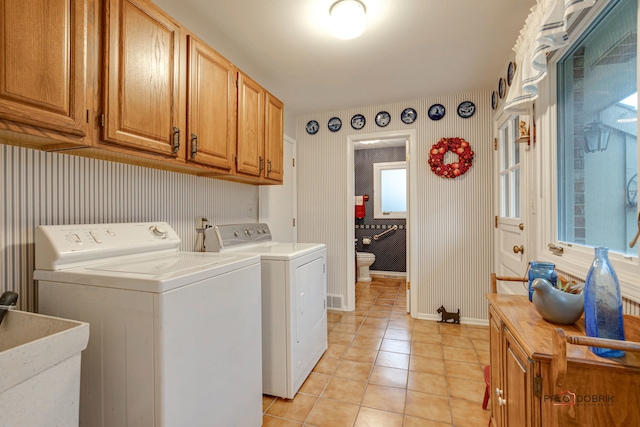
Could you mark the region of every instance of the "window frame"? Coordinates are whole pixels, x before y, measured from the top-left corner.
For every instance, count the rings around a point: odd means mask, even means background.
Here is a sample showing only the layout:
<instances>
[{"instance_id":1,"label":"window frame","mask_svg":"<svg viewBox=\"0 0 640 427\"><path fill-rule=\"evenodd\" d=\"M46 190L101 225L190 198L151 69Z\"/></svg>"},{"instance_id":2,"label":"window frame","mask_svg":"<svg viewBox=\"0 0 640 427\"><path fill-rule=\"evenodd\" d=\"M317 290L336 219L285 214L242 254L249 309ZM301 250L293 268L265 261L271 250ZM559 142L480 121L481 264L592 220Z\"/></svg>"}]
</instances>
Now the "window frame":
<instances>
[{"instance_id":1,"label":"window frame","mask_svg":"<svg viewBox=\"0 0 640 427\"><path fill-rule=\"evenodd\" d=\"M593 7L573 19L569 31L572 44L551 54L548 59L548 75L538 86L540 97L536 101L535 110L543 112L540 117L535 118L538 131L538 141L535 145L533 156L528 160L533 163L532 174L534 181L533 187L536 191L539 204L538 226L536 251L538 260L554 263L559 271L584 279L594 258L594 250L590 247L559 241L558 237L558 178L557 174L558 158L558 116L559 106L557 65L561 58L572 49L573 45L606 8L610 6L614 0L596 3ZM609 258L617 274L623 296L640 303L640 262L638 256L627 256L617 253L610 253ZM560 247L564 250L561 255L554 254L549 247L550 243ZM636 85L640 81L637 68ZM638 150L638 163L640 166L640 150Z\"/></svg>"},{"instance_id":2,"label":"window frame","mask_svg":"<svg viewBox=\"0 0 640 427\"><path fill-rule=\"evenodd\" d=\"M374 185L374 219L406 219L407 215L406 190L406 183L407 161L395 161L393 162L381 162L373 163ZM381 208L382 204L381 171L386 170L395 170L398 169L404 169L405 173L405 211L395 211L384 213Z\"/></svg>"}]
</instances>

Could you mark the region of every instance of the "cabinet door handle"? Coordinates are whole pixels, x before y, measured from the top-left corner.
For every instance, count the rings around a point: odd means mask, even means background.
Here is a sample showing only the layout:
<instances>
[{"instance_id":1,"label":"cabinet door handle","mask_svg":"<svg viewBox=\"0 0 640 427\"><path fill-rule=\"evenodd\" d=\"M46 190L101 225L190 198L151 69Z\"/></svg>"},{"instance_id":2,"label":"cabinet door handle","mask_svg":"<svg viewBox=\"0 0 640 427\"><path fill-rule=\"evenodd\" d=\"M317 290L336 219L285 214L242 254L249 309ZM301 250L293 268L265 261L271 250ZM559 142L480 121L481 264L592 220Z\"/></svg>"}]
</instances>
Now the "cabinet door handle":
<instances>
[{"instance_id":1,"label":"cabinet door handle","mask_svg":"<svg viewBox=\"0 0 640 427\"><path fill-rule=\"evenodd\" d=\"M268 160L267 163L268 166L267 171L267 175L269 175L271 173L272 169L272 164L271 160Z\"/></svg>"},{"instance_id":2,"label":"cabinet door handle","mask_svg":"<svg viewBox=\"0 0 640 427\"><path fill-rule=\"evenodd\" d=\"M198 150L198 144L197 135L192 133L191 136L191 158L194 159L197 154Z\"/></svg>"},{"instance_id":3,"label":"cabinet door handle","mask_svg":"<svg viewBox=\"0 0 640 427\"><path fill-rule=\"evenodd\" d=\"M173 129L173 152L176 153L179 151L180 145L180 129L174 126Z\"/></svg>"},{"instance_id":4,"label":"cabinet door handle","mask_svg":"<svg viewBox=\"0 0 640 427\"><path fill-rule=\"evenodd\" d=\"M513 252L517 254L517 253L524 254L524 249L523 245L519 245L521 246L514 246L513 248Z\"/></svg>"},{"instance_id":5,"label":"cabinet door handle","mask_svg":"<svg viewBox=\"0 0 640 427\"><path fill-rule=\"evenodd\" d=\"M497 400L499 406L507 405L505 404L507 403L506 399L504 399L500 397Z\"/></svg>"},{"instance_id":6,"label":"cabinet door handle","mask_svg":"<svg viewBox=\"0 0 640 427\"><path fill-rule=\"evenodd\" d=\"M259 157L259 173L263 173L262 172L264 169L264 159L261 157Z\"/></svg>"}]
</instances>

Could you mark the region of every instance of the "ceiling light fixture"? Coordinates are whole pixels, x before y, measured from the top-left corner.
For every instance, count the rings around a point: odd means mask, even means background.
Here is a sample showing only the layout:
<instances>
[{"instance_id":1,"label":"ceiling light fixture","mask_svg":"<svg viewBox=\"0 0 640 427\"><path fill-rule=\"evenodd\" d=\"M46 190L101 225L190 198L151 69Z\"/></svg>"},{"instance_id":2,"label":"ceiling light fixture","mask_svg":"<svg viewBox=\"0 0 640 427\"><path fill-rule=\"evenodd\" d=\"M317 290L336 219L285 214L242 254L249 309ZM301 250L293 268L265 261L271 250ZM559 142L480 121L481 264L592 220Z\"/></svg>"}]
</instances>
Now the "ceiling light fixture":
<instances>
[{"instance_id":1,"label":"ceiling light fixture","mask_svg":"<svg viewBox=\"0 0 640 427\"><path fill-rule=\"evenodd\" d=\"M364 31L366 27L366 10L364 4L358 0L339 0L333 4L330 9L331 29L334 36L340 39L346 40L355 38L361 35Z\"/></svg>"}]
</instances>

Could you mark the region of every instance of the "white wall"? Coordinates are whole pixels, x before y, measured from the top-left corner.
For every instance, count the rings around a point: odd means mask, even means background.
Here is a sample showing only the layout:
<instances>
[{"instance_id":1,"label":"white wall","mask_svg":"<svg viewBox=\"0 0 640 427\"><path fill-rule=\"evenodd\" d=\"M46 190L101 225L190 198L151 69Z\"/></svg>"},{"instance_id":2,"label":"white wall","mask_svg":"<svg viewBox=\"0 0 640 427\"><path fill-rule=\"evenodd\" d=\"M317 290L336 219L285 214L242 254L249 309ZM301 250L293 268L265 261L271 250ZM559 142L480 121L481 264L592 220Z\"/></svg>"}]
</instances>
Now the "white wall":
<instances>
[{"instance_id":1,"label":"white wall","mask_svg":"<svg viewBox=\"0 0 640 427\"><path fill-rule=\"evenodd\" d=\"M166 221L175 229L182 240L180 250L193 251L197 235L194 228L195 216L206 216L211 223L257 222L258 186L235 183L62 154L49 153L0 144L0 196L3 204L0 210L0 291L12 290L19 293L21 309L35 309L34 284L32 278L34 263L33 233L35 225L153 221ZM253 214L248 214L247 205L253 205Z\"/></svg>"},{"instance_id":2,"label":"white wall","mask_svg":"<svg viewBox=\"0 0 640 427\"><path fill-rule=\"evenodd\" d=\"M416 181L409 184L415 187L419 199L410 201L416 204L418 216L412 219L409 228L416 250L412 252L411 279L417 304L416 317L437 318L436 310L442 303L450 311L460 308L462 316L467 320L487 318L487 304L483 294L488 291L493 254L492 235L493 220L492 205L492 156L493 144L490 99L490 93L473 93L299 116L296 124L298 196L298 242L322 242L328 245L328 293L342 295L347 299L348 263L353 263L353 259L347 256L346 236L353 234L353 230L347 229L347 215L353 216L354 205L347 203L347 166L347 135L416 129L416 150L412 153L411 168L416 168ZM461 137L469 141L475 153L474 165L465 175L456 179L443 179L432 173L427 163L430 147L443 137ZM472 118L462 119L456 113L457 105L466 100L476 103L476 113ZM427 110L433 103L442 103L446 109L446 116L438 121L429 120ZM402 124L399 117L402 110L408 107L415 108L419 118L411 125ZM376 113L383 110L390 112L393 120L386 128L380 128L373 122ZM363 114L368 122L361 131L354 131L350 125L351 116L358 113ZM343 121L342 129L334 134L327 129L327 121L335 115ZM320 131L315 135L307 135L304 124L313 119L320 123Z\"/></svg>"}]
</instances>

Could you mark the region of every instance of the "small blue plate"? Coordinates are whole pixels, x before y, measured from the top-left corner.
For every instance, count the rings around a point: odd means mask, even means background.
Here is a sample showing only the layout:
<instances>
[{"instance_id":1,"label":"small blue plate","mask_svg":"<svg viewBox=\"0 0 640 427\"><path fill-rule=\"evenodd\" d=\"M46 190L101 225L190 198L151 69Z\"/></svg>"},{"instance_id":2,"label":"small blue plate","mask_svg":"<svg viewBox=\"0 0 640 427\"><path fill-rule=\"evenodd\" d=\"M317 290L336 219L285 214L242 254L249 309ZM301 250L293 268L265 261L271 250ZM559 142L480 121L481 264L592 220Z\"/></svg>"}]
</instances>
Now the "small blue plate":
<instances>
[{"instance_id":1,"label":"small blue plate","mask_svg":"<svg viewBox=\"0 0 640 427\"><path fill-rule=\"evenodd\" d=\"M512 86L510 85L512 84L515 72L515 66L514 62L510 62L508 66L507 75L507 82L508 86Z\"/></svg>"},{"instance_id":2,"label":"small blue plate","mask_svg":"<svg viewBox=\"0 0 640 427\"><path fill-rule=\"evenodd\" d=\"M445 114L445 107L441 104L435 104L430 107L428 111L428 115L430 119L435 121L439 120L443 118Z\"/></svg>"},{"instance_id":3,"label":"small blue plate","mask_svg":"<svg viewBox=\"0 0 640 427\"><path fill-rule=\"evenodd\" d=\"M328 127L331 132L336 132L340 130L342 125L342 124L341 120L337 117L332 117L328 122Z\"/></svg>"},{"instance_id":4,"label":"small blue plate","mask_svg":"<svg viewBox=\"0 0 640 427\"><path fill-rule=\"evenodd\" d=\"M411 124L417 119L417 115L416 111L412 108L407 108L402 111L401 116L401 121L406 124Z\"/></svg>"},{"instance_id":5,"label":"small blue plate","mask_svg":"<svg viewBox=\"0 0 640 427\"><path fill-rule=\"evenodd\" d=\"M504 97L506 88L506 84L505 79L501 77L499 80L498 89L498 94L500 99L502 99Z\"/></svg>"},{"instance_id":6,"label":"small blue plate","mask_svg":"<svg viewBox=\"0 0 640 427\"><path fill-rule=\"evenodd\" d=\"M386 111L381 111L376 115L375 120L376 124L381 127L385 127L386 126L390 123L391 119L391 118L390 114Z\"/></svg>"},{"instance_id":7,"label":"small blue plate","mask_svg":"<svg viewBox=\"0 0 640 427\"><path fill-rule=\"evenodd\" d=\"M497 95L496 91L493 91L491 97L491 106L494 111L497 107Z\"/></svg>"},{"instance_id":8,"label":"small blue plate","mask_svg":"<svg viewBox=\"0 0 640 427\"><path fill-rule=\"evenodd\" d=\"M355 114L351 119L351 127L356 130L360 130L361 129L365 126L366 122L366 121L365 117L361 114Z\"/></svg>"},{"instance_id":9,"label":"small blue plate","mask_svg":"<svg viewBox=\"0 0 640 427\"><path fill-rule=\"evenodd\" d=\"M311 135L313 135L317 133L319 129L319 125L317 121L313 120L310 120L306 125L306 132Z\"/></svg>"},{"instance_id":10,"label":"small blue plate","mask_svg":"<svg viewBox=\"0 0 640 427\"><path fill-rule=\"evenodd\" d=\"M462 118L469 118L474 115L476 108L474 103L470 101L465 101L461 103L460 103L457 109L457 111L458 115Z\"/></svg>"}]
</instances>

